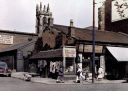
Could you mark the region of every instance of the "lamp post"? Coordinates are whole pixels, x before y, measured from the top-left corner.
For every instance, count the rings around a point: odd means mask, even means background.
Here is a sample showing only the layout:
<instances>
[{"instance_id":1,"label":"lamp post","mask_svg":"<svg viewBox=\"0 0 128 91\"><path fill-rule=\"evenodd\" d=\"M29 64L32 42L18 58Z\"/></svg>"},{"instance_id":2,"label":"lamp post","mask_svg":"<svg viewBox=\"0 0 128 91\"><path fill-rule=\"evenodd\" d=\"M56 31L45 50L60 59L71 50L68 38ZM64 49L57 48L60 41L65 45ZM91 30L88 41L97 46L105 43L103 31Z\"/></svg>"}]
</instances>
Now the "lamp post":
<instances>
[{"instance_id":1,"label":"lamp post","mask_svg":"<svg viewBox=\"0 0 128 91\"><path fill-rule=\"evenodd\" d=\"M95 0L93 0L93 25L92 38L92 83L94 83L95 79L95 7L96 3ZM103 6L106 0L102 0L99 2L97 3L101 3Z\"/></svg>"},{"instance_id":2,"label":"lamp post","mask_svg":"<svg viewBox=\"0 0 128 91\"><path fill-rule=\"evenodd\" d=\"M93 0L93 25L92 38L92 45L93 43L92 49L92 53L93 51L92 56L92 83L94 83L95 77L95 0Z\"/></svg>"}]
</instances>

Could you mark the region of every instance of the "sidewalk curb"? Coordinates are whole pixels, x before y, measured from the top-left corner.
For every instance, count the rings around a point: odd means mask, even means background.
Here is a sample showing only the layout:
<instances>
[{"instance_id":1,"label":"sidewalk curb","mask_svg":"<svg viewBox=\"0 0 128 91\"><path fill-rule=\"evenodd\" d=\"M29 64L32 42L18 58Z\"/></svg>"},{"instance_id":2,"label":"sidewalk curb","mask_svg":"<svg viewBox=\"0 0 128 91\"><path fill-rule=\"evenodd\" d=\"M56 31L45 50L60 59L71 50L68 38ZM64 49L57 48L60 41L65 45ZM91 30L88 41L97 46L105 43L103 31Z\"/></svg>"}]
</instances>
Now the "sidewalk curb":
<instances>
[{"instance_id":1,"label":"sidewalk curb","mask_svg":"<svg viewBox=\"0 0 128 91\"><path fill-rule=\"evenodd\" d=\"M88 85L93 83L85 83L87 84L83 83L85 84L81 83L55 83L57 82L53 83L41 82L30 81L33 83L39 83L49 85Z\"/></svg>"},{"instance_id":2,"label":"sidewalk curb","mask_svg":"<svg viewBox=\"0 0 128 91\"><path fill-rule=\"evenodd\" d=\"M55 79L45 78L32 77L30 82L34 83L38 83L50 85L85 85L100 84L115 84L124 83L127 81L125 80L107 80L105 79L100 81L96 80L93 84L92 81L90 80L81 81L81 83L77 83L73 82L76 80L66 80L65 83L56 83L56 80ZM23 74L26 72L14 72L16 73L12 73L11 77L14 78L21 79L19 80L24 80L25 82Z\"/></svg>"}]
</instances>

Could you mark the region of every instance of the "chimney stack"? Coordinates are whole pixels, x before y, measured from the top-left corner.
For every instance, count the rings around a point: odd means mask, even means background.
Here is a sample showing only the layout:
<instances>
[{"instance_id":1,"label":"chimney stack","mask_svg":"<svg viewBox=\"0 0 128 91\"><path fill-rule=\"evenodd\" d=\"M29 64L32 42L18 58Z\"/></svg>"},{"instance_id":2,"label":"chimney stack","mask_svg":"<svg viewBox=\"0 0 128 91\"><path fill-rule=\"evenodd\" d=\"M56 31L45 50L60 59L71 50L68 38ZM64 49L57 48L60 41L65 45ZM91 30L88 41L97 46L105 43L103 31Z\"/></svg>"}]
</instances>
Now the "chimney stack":
<instances>
[{"instance_id":1,"label":"chimney stack","mask_svg":"<svg viewBox=\"0 0 128 91\"><path fill-rule=\"evenodd\" d=\"M70 19L70 27L73 27L73 19Z\"/></svg>"},{"instance_id":2,"label":"chimney stack","mask_svg":"<svg viewBox=\"0 0 128 91\"><path fill-rule=\"evenodd\" d=\"M70 19L70 25L68 31L68 35L72 37L75 37L75 29L73 23L73 19Z\"/></svg>"}]
</instances>

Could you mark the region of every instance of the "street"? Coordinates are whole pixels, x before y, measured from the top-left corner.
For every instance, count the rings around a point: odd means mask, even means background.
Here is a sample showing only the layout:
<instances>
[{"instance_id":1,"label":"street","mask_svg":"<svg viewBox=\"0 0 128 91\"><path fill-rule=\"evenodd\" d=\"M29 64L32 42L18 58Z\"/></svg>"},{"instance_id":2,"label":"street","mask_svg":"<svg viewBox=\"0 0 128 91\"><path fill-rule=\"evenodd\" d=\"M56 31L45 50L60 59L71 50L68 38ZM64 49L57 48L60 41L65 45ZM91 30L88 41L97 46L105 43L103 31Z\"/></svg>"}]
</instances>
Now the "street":
<instances>
[{"instance_id":1,"label":"street","mask_svg":"<svg viewBox=\"0 0 128 91\"><path fill-rule=\"evenodd\" d=\"M128 83L123 83L107 84L109 83L101 84L83 84L85 85L81 84L72 84L70 85L68 84L69 85L65 84L66 85L62 84L54 85L55 84L50 85L38 83L27 82L16 78L4 77L0 77L0 91L127 91L127 89Z\"/></svg>"}]
</instances>

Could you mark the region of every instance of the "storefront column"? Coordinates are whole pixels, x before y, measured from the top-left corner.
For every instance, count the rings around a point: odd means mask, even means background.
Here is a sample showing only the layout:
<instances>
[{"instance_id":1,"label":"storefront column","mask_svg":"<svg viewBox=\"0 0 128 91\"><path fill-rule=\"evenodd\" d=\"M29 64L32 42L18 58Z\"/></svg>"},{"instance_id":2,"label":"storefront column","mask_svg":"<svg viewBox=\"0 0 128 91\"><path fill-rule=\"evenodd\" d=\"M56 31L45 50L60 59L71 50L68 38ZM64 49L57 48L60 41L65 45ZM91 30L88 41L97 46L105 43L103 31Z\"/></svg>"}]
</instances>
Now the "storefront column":
<instances>
[{"instance_id":1,"label":"storefront column","mask_svg":"<svg viewBox=\"0 0 128 91\"><path fill-rule=\"evenodd\" d=\"M75 57L73 58L74 60L74 71L76 75L76 66L77 66L75 61Z\"/></svg>"},{"instance_id":2,"label":"storefront column","mask_svg":"<svg viewBox=\"0 0 128 91\"><path fill-rule=\"evenodd\" d=\"M105 57L106 56L102 55L100 57L100 67L102 67L104 71L105 74L105 68L106 70L105 65Z\"/></svg>"},{"instance_id":3,"label":"storefront column","mask_svg":"<svg viewBox=\"0 0 128 91\"><path fill-rule=\"evenodd\" d=\"M66 63L65 51L65 47L63 47L63 61L64 73L65 75L65 71Z\"/></svg>"},{"instance_id":4,"label":"storefront column","mask_svg":"<svg viewBox=\"0 0 128 91\"><path fill-rule=\"evenodd\" d=\"M66 61L66 57L63 57L63 61L64 73L65 73Z\"/></svg>"},{"instance_id":5,"label":"storefront column","mask_svg":"<svg viewBox=\"0 0 128 91\"><path fill-rule=\"evenodd\" d=\"M22 72L20 71L24 71L24 66L23 53L22 51L18 50L17 53L17 71Z\"/></svg>"},{"instance_id":6,"label":"storefront column","mask_svg":"<svg viewBox=\"0 0 128 91\"><path fill-rule=\"evenodd\" d=\"M126 62L125 74L127 77L128 73L128 63Z\"/></svg>"},{"instance_id":7,"label":"storefront column","mask_svg":"<svg viewBox=\"0 0 128 91\"><path fill-rule=\"evenodd\" d=\"M14 61L14 56L10 56L12 57L12 68L14 71L15 67L15 61L14 63L15 59Z\"/></svg>"}]
</instances>

